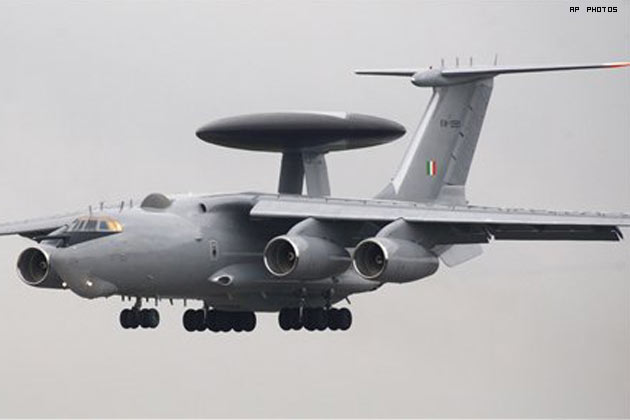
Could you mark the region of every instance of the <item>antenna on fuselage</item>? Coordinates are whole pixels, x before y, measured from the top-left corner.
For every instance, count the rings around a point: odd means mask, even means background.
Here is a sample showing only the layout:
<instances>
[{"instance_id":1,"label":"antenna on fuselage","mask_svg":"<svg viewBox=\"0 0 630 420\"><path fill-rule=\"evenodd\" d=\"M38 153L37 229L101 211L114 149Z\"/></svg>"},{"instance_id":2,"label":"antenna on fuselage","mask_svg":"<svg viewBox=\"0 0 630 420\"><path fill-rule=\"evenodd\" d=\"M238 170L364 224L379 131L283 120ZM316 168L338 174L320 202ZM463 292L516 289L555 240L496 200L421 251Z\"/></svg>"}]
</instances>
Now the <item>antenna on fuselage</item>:
<instances>
[{"instance_id":1,"label":"antenna on fuselage","mask_svg":"<svg viewBox=\"0 0 630 420\"><path fill-rule=\"evenodd\" d=\"M122 200L120 205L119 212L123 212L122 211L124 208L124 202L125 204L124 200Z\"/></svg>"}]
</instances>

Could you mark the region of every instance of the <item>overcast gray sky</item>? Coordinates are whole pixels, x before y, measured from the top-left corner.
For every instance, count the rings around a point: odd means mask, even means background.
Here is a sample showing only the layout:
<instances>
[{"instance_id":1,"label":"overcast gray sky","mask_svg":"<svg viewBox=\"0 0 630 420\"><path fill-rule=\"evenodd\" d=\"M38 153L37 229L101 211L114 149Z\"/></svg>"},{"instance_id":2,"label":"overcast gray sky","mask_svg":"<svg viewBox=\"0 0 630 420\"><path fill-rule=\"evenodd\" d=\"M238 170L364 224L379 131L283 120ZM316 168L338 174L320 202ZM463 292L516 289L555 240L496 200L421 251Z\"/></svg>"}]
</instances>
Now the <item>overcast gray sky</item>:
<instances>
[{"instance_id":1,"label":"overcast gray sky","mask_svg":"<svg viewBox=\"0 0 630 420\"><path fill-rule=\"evenodd\" d=\"M630 1L608 1L618 13L585 13L586 5L605 3L572 1L508 2L399 1L293 2L32 2L0 1L0 218L1 222L86 208L88 204L139 197L152 192L222 192L244 190L275 191L280 157L214 147L196 140L194 130L212 119L242 113L290 109L336 110L373 114L397 120L413 132L430 94L402 79L358 78L350 72L359 67L424 67L474 56L475 63L491 63L496 52L503 64L547 64L630 60ZM182 306L162 307L162 326L152 331L122 331L116 318L124 305L117 299L86 301L68 292L40 291L20 283L14 262L29 240L5 236L0 241L0 416L22 417L247 416L255 417L564 416L630 416L630 243L492 243L482 257L453 269L443 268L430 279L401 286L391 285L351 300L356 323L348 333L282 333L273 315L262 315L253 334L187 334L181 326ZM630 70L616 70L498 77L469 179L468 196L474 204L577 210L630 211ZM391 177L409 140L409 134L396 143L369 150L339 153L328 158L334 195L371 196Z\"/></svg>"}]
</instances>

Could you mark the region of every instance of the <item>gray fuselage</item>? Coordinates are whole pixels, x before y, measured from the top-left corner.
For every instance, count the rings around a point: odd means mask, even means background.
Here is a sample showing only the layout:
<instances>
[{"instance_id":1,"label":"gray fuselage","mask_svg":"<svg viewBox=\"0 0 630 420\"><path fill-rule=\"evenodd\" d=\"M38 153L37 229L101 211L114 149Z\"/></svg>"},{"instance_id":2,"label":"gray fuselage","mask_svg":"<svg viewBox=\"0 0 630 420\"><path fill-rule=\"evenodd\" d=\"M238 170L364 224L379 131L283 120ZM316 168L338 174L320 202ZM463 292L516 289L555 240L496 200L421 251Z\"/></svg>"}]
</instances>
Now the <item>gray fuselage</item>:
<instances>
[{"instance_id":1,"label":"gray fuselage","mask_svg":"<svg viewBox=\"0 0 630 420\"><path fill-rule=\"evenodd\" d=\"M352 294L377 289L380 283L363 279L350 268L343 274L318 280L300 281L289 278L277 278L268 273L263 263L263 250L269 239L284 233L299 221L251 220L249 211L259 194L228 195L179 197L163 208L143 207L95 212L90 217L105 217L117 220L122 226L121 232L87 240L64 247L57 240L43 241L42 246L50 256L51 266L68 288L86 299L116 295L133 297L199 299L210 307L229 310L276 311L283 307L298 306L302 300L308 306L324 306L327 302L334 303Z\"/></svg>"}]
</instances>

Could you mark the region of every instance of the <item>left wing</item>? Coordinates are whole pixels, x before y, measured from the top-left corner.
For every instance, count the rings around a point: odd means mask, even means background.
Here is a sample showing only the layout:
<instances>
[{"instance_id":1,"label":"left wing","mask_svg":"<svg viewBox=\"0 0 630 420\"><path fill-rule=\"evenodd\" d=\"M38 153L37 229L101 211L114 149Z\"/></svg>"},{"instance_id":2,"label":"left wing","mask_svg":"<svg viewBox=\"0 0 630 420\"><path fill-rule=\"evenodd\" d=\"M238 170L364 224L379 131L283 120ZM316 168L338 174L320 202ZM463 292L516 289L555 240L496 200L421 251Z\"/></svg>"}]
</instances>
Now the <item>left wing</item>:
<instances>
[{"instance_id":1,"label":"left wing","mask_svg":"<svg viewBox=\"0 0 630 420\"><path fill-rule=\"evenodd\" d=\"M322 220L378 222L387 223L399 219L403 219L411 223L422 223L437 228L438 243L445 244L468 243L487 243L490 239L521 240L590 240L617 241L623 238L619 226L630 226L630 215L593 212L565 212L519 209L508 209L474 206L452 206L398 201L292 197L280 196L261 196L250 212L251 217L276 218L291 218L302 219L311 217Z\"/></svg>"},{"instance_id":2,"label":"left wing","mask_svg":"<svg viewBox=\"0 0 630 420\"><path fill-rule=\"evenodd\" d=\"M0 236L17 234L32 239L39 236L46 235L58 229L63 226L71 223L75 218L81 214L80 212L75 212L46 218L31 219L17 222L6 223L0 224Z\"/></svg>"}]
</instances>

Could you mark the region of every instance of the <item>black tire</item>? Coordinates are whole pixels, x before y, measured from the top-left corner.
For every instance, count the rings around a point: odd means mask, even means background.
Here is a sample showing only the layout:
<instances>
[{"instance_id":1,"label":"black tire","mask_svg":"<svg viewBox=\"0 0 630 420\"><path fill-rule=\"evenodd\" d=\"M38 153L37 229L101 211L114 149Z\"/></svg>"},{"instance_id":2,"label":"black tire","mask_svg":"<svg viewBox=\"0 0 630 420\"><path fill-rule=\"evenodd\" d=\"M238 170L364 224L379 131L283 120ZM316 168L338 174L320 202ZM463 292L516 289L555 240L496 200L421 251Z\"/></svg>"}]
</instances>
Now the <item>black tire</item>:
<instances>
[{"instance_id":1,"label":"black tire","mask_svg":"<svg viewBox=\"0 0 630 420\"><path fill-rule=\"evenodd\" d=\"M331 331L335 331L339 329L339 310L335 308L331 308L328 310L327 317L327 326Z\"/></svg>"},{"instance_id":2,"label":"black tire","mask_svg":"<svg viewBox=\"0 0 630 420\"><path fill-rule=\"evenodd\" d=\"M286 308L284 308L280 310L278 317L278 321L279 325L282 330L287 331L291 329L294 322L293 321L293 316L291 312L293 310Z\"/></svg>"},{"instance_id":3,"label":"black tire","mask_svg":"<svg viewBox=\"0 0 630 420\"><path fill-rule=\"evenodd\" d=\"M200 310L195 311L195 330L200 332L205 331L206 327L205 318L205 313L206 311L202 309L198 309Z\"/></svg>"},{"instance_id":4,"label":"black tire","mask_svg":"<svg viewBox=\"0 0 630 420\"><path fill-rule=\"evenodd\" d=\"M218 332L220 331L217 319L217 311L213 310L209 310L206 315L206 326L208 330L214 332Z\"/></svg>"},{"instance_id":5,"label":"black tire","mask_svg":"<svg viewBox=\"0 0 630 420\"><path fill-rule=\"evenodd\" d=\"M149 310L148 310L150 321L150 323L149 328L154 329L158 327L160 323L160 316L158 310L154 308L153 308Z\"/></svg>"},{"instance_id":6,"label":"black tire","mask_svg":"<svg viewBox=\"0 0 630 420\"><path fill-rule=\"evenodd\" d=\"M232 312L234 313L229 313L229 314L231 318L231 323L233 331L238 333L244 331L245 315L247 314L244 312Z\"/></svg>"},{"instance_id":7,"label":"black tire","mask_svg":"<svg viewBox=\"0 0 630 420\"><path fill-rule=\"evenodd\" d=\"M140 311L136 309L131 309L128 316L128 322L129 328L133 329L137 329L140 325L140 317L139 313Z\"/></svg>"},{"instance_id":8,"label":"black tire","mask_svg":"<svg viewBox=\"0 0 630 420\"><path fill-rule=\"evenodd\" d=\"M219 330L219 331L224 332L229 332L232 328L231 318L230 313L223 311L217 311L217 322Z\"/></svg>"},{"instance_id":9,"label":"black tire","mask_svg":"<svg viewBox=\"0 0 630 420\"><path fill-rule=\"evenodd\" d=\"M195 319L196 321L196 311L192 309L189 309L185 311L182 319L184 328L189 332L192 332L196 330Z\"/></svg>"},{"instance_id":10,"label":"black tire","mask_svg":"<svg viewBox=\"0 0 630 420\"><path fill-rule=\"evenodd\" d=\"M310 331L314 331L316 328L316 322L314 314L315 309L313 308L305 308L303 312L303 325L306 330Z\"/></svg>"},{"instance_id":11,"label":"black tire","mask_svg":"<svg viewBox=\"0 0 630 420\"><path fill-rule=\"evenodd\" d=\"M150 328L151 324L150 313L148 309L143 309L139 311L138 312L138 318L140 327L144 329L146 328Z\"/></svg>"},{"instance_id":12,"label":"black tire","mask_svg":"<svg viewBox=\"0 0 630 420\"><path fill-rule=\"evenodd\" d=\"M254 312L243 312L240 320L242 324L241 324L243 331L250 332L254 330L257 324L257 321L256 316Z\"/></svg>"},{"instance_id":13,"label":"black tire","mask_svg":"<svg viewBox=\"0 0 630 420\"><path fill-rule=\"evenodd\" d=\"M339 321L339 329L343 331L347 330L351 327L352 323L352 315L349 309L345 308L340 308L342 309L339 309L338 317Z\"/></svg>"},{"instance_id":14,"label":"black tire","mask_svg":"<svg viewBox=\"0 0 630 420\"><path fill-rule=\"evenodd\" d=\"M120 313L119 320L120 324L123 329L127 329L130 328L129 319L129 313L132 310L128 309L123 309Z\"/></svg>"},{"instance_id":15,"label":"black tire","mask_svg":"<svg viewBox=\"0 0 630 420\"><path fill-rule=\"evenodd\" d=\"M287 310L289 314L289 318L291 323L291 329L297 331L302 329L304 325L303 322L304 322L304 318L302 314L300 313L300 309L298 308L291 308Z\"/></svg>"},{"instance_id":16,"label":"black tire","mask_svg":"<svg viewBox=\"0 0 630 420\"><path fill-rule=\"evenodd\" d=\"M313 322L316 330L320 331L324 331L327 327L327 315L326 311L322 308L314 308L312 314L313 318Z\"/></svg>"}]
</instances>

